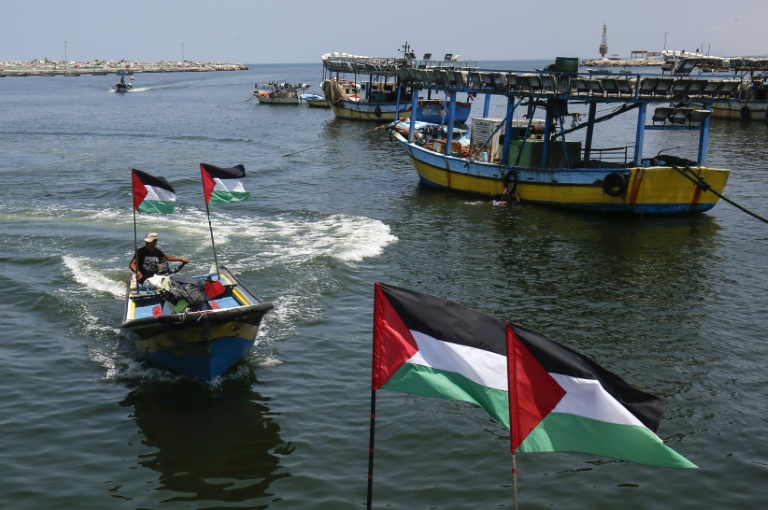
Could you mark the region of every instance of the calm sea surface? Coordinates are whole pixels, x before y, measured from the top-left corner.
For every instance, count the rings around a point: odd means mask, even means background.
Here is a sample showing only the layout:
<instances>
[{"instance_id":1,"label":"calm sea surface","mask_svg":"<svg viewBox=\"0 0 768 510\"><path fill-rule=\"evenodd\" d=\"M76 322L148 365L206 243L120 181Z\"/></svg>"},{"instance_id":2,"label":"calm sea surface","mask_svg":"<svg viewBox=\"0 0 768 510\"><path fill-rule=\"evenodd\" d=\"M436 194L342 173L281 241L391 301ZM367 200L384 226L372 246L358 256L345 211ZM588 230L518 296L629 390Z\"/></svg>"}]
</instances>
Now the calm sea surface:
<instances>
[{"instance_id":1,"label":"calm sea surface","mask_svg":"<svg viewBox=\"0 0 768 510\"><path fill-rule=\"evenodd\" d=\"M576 453L518 455L520 508L607 509L766 508L768 479L767 225L722 201L708 214L678 218L610 218L529 207L494 208L487 202L421 188L408 158L374 125L335 120L330 110L260 105L247 99L255 81L282 80L318 84L323 73L318 65L255 65L245 72L135 75L134 90L122 96L111 91L115 76L1 78L0 83L0 346L0 507L18 509L352 509L365 507L367 473L373 283L381 281L448 298L500 318L528 325L586 354L639 387L670 402L659 433L673 448L700 466L699 470L663 470ZM138 363L120 327L124 279L133 245L130 169L166 176L178 191L177 215L138 215L138 235L157 230L165 252L192 258L188 274L206 270L213 262L198 169L200 161L222 166L245 164L252 201L211 208L218 258L274 308L266 317L252 356L212 388L192 383ZM378 392L374 500L376 509L492 509L513 507L508 432L474 406L389 392ZM765 124L713 121L707 164L732 169L726 196L758 214L768 217L768 128ZM646 135L646 156L672 148L680 155L695 155L695 140L679 132L667 139L652 131ZM634 115L596 129L604 147L631 144ZM496 67L530 69L543 63L515 62ZM493 102L491 116L501 116L503 105Z\"/></svg>"}]
</instances>

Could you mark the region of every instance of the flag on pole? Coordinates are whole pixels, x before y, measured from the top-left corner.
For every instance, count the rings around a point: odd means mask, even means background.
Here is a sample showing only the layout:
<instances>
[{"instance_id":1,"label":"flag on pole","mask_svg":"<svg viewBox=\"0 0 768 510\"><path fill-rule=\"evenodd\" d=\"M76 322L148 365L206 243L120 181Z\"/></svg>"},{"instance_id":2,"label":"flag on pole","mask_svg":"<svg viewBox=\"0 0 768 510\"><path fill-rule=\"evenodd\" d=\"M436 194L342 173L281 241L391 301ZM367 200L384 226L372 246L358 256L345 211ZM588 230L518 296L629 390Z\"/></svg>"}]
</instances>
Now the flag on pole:
<instances>
[{"instance_id":1,"label":"flag on pole","mask_svg":"<svg viewBox=\"0 0 768 510\"><path fill-rule=\"evenodd\" d=\"M170 214L175 212L176 200L175 191L165 178L153 176L136 169L132 169L133 203L134 209L141 212L150 213Z\"/></svg>"},{"instance_id":2,"label":"flag on pole","mask_svg":"<svg viewBox=\"0 0 768 510\"><path fill-rule=\"evenodd\" d=\"M569 451L587 453L661 467L697 467L662 443L655 434L666 406L663 400L633 388L616 376L579 354L539 334L517 325L508 326L493 317L446 300L377 282L374 297L374 316L372 388L475 403L510 430L513 452Z\"/></svg>"},{"instance_id":3,"label":"flag on pole","mask_svg":"<svg viewBox=\"0 0 768 510\"><path fill-rule=\"evenodd\" d=\"M503 323L492 317L447 300L376 282L374 301L373 366L372 389L386 389L430 397L467 401L479 405L498 421L509 427L506 347Z\"/></svg>"},{"instance_id":4,"label":"flag on pole","mask_svg":"<svg viewBox=\"0 0 768 510\"><path fill-rule=\"evenodd\" d=\"M566 451L586 453L654 466L672 468L696 468L694 464L665 445L656 434L667 405L663 400L637 389L582 355L536 332L512 323L506 328L509 359L509 375L512 452L543 452Z\"/></svg>"},{"instance_id":5,"label":"flag on pole","mask_svg":"<svg viewBox=\"0 0 768 510\"><path fill-rule=\"evenodd\" d=\"M213 203L239 202L250 198L251 194L245 190L240 179L245 177L245 170L243 165L238 165L231 168L222 168L201 162L201 171L206 204Z\"/></svg>"}]
</instances>

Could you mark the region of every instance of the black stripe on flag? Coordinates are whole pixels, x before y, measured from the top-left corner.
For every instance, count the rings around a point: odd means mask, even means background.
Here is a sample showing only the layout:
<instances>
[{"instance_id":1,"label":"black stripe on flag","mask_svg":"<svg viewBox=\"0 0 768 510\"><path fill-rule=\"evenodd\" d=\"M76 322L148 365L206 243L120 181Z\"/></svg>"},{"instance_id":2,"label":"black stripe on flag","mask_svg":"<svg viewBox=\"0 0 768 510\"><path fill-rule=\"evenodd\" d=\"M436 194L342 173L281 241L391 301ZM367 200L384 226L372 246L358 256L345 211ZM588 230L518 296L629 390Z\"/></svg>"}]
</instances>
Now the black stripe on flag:
<instances>
[{"instance_id":1,"label":"black stripe on flag","mask_svg":"<svg viewBox=\"0 0 768 510\"><path fill-rule=\"evenodd\" d=\"M647 427L653 431L657 431L667 406L666 402L659 398L635 388L616 375L579 353L534 331L519 325L509 323L519 339L533 356L544 368L547 372L579 378L594 380L598 381L605 390L618 401Z\"/></svg>"},{"instance_id":2,"label":"black stripe on flag","mask_svg":"<svg viewBox=\"0 0 768 510\"><path fill-rule=\"evenodd\" d=\"M506 356L506 335L505 324L493 317L448 300L389 285L380 283L382 292L408 328L442 341L476 348Z\"/></svg>"},{"instance_id":3,"label":"black stripe on flag","mask_svg":"<svg viewBox=\"0 0 768 510\"><path fill-rule=\"evenodd\" d=\"M140 180L145 186L151 186L157 188L161 188L169 191L175 193L174 189L168 182L164 177L154 176L140 170L132 169L134 173Z\"/></svg>"},{"instance_id":4,"label":"black stripe on flag","mask_svg":"<svg viewBox=\"0 0 768 510\"><path fill-rule=\"evenodd\" d=\"M212 178L227 179L237 179L245 176L245 167L241 164L228 168L221 168L211 164L201 163L201 165Z\"/></svg>"}]
</instances>

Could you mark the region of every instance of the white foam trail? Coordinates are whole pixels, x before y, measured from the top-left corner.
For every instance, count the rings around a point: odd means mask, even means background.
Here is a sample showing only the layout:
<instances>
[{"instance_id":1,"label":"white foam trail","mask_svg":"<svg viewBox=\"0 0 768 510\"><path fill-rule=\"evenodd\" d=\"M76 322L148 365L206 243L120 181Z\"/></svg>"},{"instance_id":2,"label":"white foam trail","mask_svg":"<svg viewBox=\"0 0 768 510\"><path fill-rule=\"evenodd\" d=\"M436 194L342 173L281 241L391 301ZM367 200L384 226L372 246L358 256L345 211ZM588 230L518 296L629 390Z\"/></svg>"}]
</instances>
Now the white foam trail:
<instances>
[{"instance_id":1,"label":"white foam trail","mask_svg":"<svg viewBox=\"0 0 768 510\"><path fill-rule=\"evenodd\" d=\"M122 298L125 293L125 285L121 282L116 282L112 280L90 267L87 262L88 259L75 257L70 255L64 255L63 260L64 264L71 273L76 282L90 290L96 290L111 294L118 298Z\"/></svg>"}]
</instances>

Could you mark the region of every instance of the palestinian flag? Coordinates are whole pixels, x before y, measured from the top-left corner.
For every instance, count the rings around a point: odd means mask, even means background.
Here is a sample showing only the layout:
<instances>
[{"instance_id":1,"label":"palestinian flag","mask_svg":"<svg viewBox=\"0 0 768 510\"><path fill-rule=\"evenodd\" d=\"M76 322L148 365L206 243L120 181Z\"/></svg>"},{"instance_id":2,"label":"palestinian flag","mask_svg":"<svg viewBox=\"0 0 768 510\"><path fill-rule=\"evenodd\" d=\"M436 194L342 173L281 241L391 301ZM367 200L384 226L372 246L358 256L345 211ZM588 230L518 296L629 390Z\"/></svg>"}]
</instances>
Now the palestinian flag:
<instances>
[{"instance_id":1,"label":"palestinian flag","mask_svg":"<svg viewBox=\"0 0 768 510\"><path fill-rule=\"evenodd\" d=\"M666 404L663 400L634 388L617 376L578 353L538 333L518 325L510 324L506 330L509 366L510 410L512 418L511 439L513 452L542 452L565 451L586 453L654 466L673 468L696 468L694 464L665 445L655 433L659 427Z\"/></svg>"},{"instance_id":2,"label":"palestinian flag","mask_svg":"<svg viewBox=\"0 0 768 510\"><path fill-rule=\"evenodd\" d=\"M517 325L506 326L495 318L450 301L381 283L375 283L372 388L398 391L425 396L470 402L481 406L495 419L511 429L512 452L569 451L587 453L655 466L684 468L696 466L666 446L655 434L666 406L662 400L632 387L615 375L579 354L537 333Z\"/></svg>"},{"instance_id":3,"label":"palestinian flag","mask_svg":"<svg viewBox=\"0 0 768 510\"><path fill-rule=\"evenodd\" d=\"M372 386L374 390L385 389L426 396L470 402L481 406L495 419L509 427L509 415L507 385L507 365L504 324L491 316L475 311L453 302L381 283L375 283Z\"/></svg>"},{"instance_id":4,"label":"palestinian flag","mask_svg":"<svg viewBox=\"0 0 768 510\"><path fill-rule=\"evenodd\" d=\"M134 209L146 213L153 213L170 214L175 212L176 198L174 189L165 178L161 177L152 176L142 171L136 169L132 169L133 205Z\"/></svg>"},{"instance_id":5,"label":"palestinian flag","mask_svg":"<svg viewBox=\"0 0 768 510\"><path fill-rule=\"evenodd\" d=\"M245 176L245 170L243 165L238 165L231 168L222 168L201 162L201 171L206 204L213 203L237 202L249 199L251 197L250 193L246 192L240 180Z\"/></svg>"}]
</instances>

